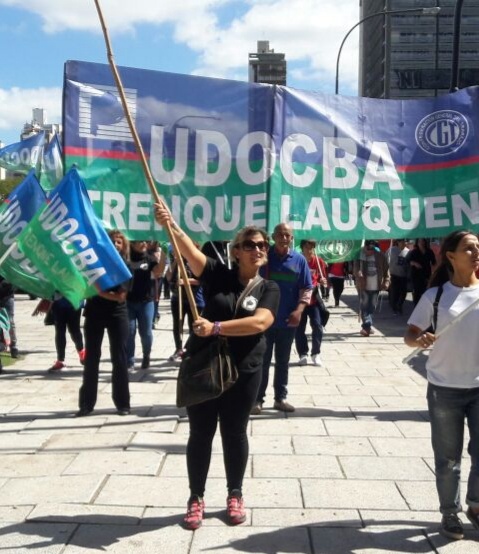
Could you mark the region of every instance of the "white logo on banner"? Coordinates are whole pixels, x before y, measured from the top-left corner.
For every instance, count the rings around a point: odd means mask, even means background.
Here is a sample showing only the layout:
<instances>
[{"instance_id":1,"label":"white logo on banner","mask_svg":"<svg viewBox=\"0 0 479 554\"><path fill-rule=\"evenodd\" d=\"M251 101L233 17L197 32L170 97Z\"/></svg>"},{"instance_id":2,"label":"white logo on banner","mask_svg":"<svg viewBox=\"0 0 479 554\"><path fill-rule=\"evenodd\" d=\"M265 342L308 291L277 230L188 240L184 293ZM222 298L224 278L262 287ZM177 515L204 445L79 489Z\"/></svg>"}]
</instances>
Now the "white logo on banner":
<instances>
[{"instance_id":1,"label":"white logo on banner","mask_svg":"<svg viewBox=\"0 0 479 554\"><path fill-rule=\"evenodd\" d=\"M448 155L460 149L466 141L469 131L469 126L467 118L462 114L453 110L443 110L432 113L421 120L416 129L416 141L420 148L427 153L438 156Z\"/></svg>"}]
</instances>

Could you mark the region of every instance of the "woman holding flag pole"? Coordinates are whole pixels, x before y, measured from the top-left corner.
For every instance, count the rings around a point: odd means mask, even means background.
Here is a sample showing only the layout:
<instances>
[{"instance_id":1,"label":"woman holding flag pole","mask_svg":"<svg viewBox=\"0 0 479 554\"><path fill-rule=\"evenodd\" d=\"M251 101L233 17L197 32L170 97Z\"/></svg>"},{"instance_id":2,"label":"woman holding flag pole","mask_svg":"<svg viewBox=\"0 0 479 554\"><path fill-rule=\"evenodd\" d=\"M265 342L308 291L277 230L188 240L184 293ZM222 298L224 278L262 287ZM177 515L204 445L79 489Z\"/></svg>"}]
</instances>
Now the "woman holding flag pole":
<instances>
[{"instance_id":1,"label":"woman holding flag pole","mask_svg":"<svg viewBox=\"0 0 479 554\"><path fill-rule=\"evenodd\" d=\"M477 330L479 326L479 280L476 275L479 268L479 241L476 235L469 231L461 230L450 233L443 241L440 252L441 262L432 276L429 289L423 294L408 321L409 326L404 340L408 346L424 349L433 347L426 363L428 386L427 397L435 462L436 484L442 518L440 532L449 539L462 539L464 535L462 523L458 516L462 509L460 500L461 462L464 437L464 420L467 420L470 438L468 448L471 459L466 498L467 509L466 515L474 527L479 530L479 343L477 339Z\"/></svg>"}]
</instances>

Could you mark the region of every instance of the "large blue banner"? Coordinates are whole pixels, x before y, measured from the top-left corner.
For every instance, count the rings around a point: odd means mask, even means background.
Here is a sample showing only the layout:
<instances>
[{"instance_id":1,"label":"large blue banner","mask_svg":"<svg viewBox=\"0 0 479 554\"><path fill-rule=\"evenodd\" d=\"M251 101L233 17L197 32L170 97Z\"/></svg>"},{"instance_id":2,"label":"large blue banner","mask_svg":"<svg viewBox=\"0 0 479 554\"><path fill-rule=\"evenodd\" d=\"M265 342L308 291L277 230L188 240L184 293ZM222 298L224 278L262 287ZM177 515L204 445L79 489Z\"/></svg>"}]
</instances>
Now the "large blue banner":
<instances>
[{"instance_id":1,"label":"large blue banner","mask_svg":"<svg viewBox=\"0 0 479 554\"><path fill-rule=\"evenodd\" d=\"M198 240L229 239L242 225L255 224L272 230L280 220L291 223L297 239L312 237L325 240L355 240L367 238L440 236L457 227L479 228L479 188L478 167L479 89L475 86L444 97L418 100L382 100L342 97L272 86L119 67L130 109L158 189L183 227ZM65 112L64 147L67 168L75 162L86 183L95 210L106 226L124 230L130 238L159 238L163 236L154 222L151 199L118 96L109 66L82 62L67 62L65 69Z\"/></svg>"}]
</instances>

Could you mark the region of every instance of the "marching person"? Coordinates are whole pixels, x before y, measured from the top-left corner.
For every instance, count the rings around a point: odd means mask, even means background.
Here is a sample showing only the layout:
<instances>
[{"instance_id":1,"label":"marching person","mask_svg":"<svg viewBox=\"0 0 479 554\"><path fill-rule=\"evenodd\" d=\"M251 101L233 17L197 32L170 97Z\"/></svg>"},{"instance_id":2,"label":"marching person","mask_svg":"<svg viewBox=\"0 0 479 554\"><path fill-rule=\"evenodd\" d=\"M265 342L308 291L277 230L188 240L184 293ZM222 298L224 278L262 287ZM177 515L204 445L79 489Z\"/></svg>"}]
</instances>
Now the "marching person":
<instances>
[{"instance_id":1,"label":"marching person","mask_svg":"<svg viewBox=\"0 0 479 554\"><path fill-rule=\"evenodd\" d=\"M186 528L193 530L201 526L205 509L204 496L206 481L210 463L213 440L219 419L223 448L227 485L227 522L232 525L244 523L246 515L242 493L243 480L249 452L248 447L247 426L251 409L255 401L261 378L261 365L266 346L264 333L273 323L279 300L279 290L277 285L271 281L261 280L241 303L236 314L236 301L246 287L257 278L260 269L266 262L269 243L267 234L261 229L252 226L246 227L238 233L232 244L233 268L229 269L217 259L207 258L173 220L167 208L160 204L155 204L155 217L162 226L169 222L181 254L186 259L192 272L203 284L207 282L208 286L204 288L205 304L201 317L194 322L192 335L187 346L188 353L192 353L201 349L217 336L227 336L231 354L239 373L238 381L219 397L187 408L190 430L187 448L187 464L190 492L186 516L184 520Z\"/></svg>"},{"instance_id":2,"label":"marching person","mask_svg":"<svg viewBox=\"0 0 479 554\"><path fill-rule=\"evenodd\" d=\"M83 380L79 395L79 410L75 416L80 417L87 416L93 411L97 398L101 350L105 329L108 334L112 367L112 396L118 415L128 415L130 411L130 397L126 346L129 334L129 325L126 301L128 286L127 282L111 289L100 293L86 301L84 330L86 351ZM108 233L116 249L126 262L128 261L129 249L128 239L119 231L113 230Z\"/></svg>"},{"instance_id":3,"label":"marching person","mask_svg":"<svg viewBox=\"0 0 479 554\"><path fill-rule=\"evenodd\" d=\"M312 292L311 275L305 257L291 249L293 239L292 228L287 223L280 223L275 227L273 235L274 247L269 250L267 263L261 272L263 276L276 282L280 289L280 302L276 319L266 334L267 348L263 359L262 380L255 405L251 414L256 415L261 413L268 384L270 367L273 351L275 356L274 379L274 409L284 412L295 412L295 407L286 401L290 356L295 334L305 308L309 305Z\"/></svg>"},{"instance_id":4,"label":"marching person","mask_svg":"<svg viewBox=\"0 0 479 554\"><path fill-rule=\"evenodd\" d=\"M440 530L443 535L452 539L463 539L464 533L458 514L462 509L460 500L461 464L464 436L464 419L468 422L469 438L468 452L471 459L466 498L467 510L466 515L475 529L479 529L479 343L477 339L477 331L479 324L479 303L461 318L461 313L479 300L479 280L476 275L479 268L479 240L473 232L462 230L452 232L443 241L441 248L441 262L432 276L429 289L423 294L409 319L405 342L410 347L428 348L433 346L426 363L428 386L427 396L431 428L432 447L434 451L436 482L442 519ZM436 338L436 332L440 333L457 317L456 324Z\"/></svg>"}]
</instances>

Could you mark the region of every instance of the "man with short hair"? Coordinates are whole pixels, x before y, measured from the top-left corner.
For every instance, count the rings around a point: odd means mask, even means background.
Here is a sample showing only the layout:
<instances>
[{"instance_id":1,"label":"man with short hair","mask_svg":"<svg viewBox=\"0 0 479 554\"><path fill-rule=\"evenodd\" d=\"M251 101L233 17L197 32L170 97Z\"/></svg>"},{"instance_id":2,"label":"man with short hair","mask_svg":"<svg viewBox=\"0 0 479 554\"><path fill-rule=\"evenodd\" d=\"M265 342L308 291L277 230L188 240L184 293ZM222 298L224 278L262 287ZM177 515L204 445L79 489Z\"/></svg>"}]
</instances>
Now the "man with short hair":
<instances>
[{"instance_id":1,"label":"man with short hair","mask_svg":"<svg viewBox=\"0 0 479 554\"><path fill-rule=\"evenodd\" d=\"M391 282L389 288L389 302L394 314L398 315L402 314L402 309L407 295L408 273L408 266L407 257L409 253L409 249L406 245L405 239L397 239L386 253L386 257L388 261Z\"/></svg>"},{"instance_id":2,"label":"man with short hair","mask_svg":"<svg viewBox=\"0 0 479 554\"><path fill-rule=\"evenodd\" d=\"M290 248L293 240L292 228L287 223L280 223L275 227L273 235L274 247L269 250L268 257L268 263L262 269L261 273L264 278L275 281L280 289L280 303L274 324L266 333L267 347L263 360L263 376L256 402L251 414L257 414L261 413L269 378L269 370L274 347L275 356L274 389L274 408L284 412L292 412L296 409L286 401L290 353L296 330L300 322L303 310L309 305L312 291L311 275L305 257Z\"/></svg>"}]
</instances>

